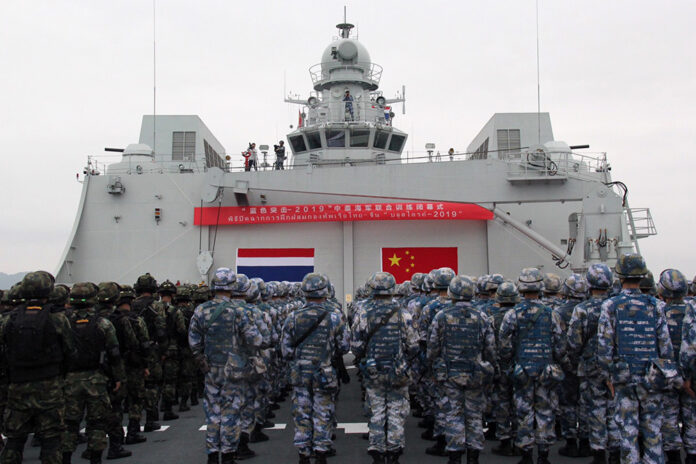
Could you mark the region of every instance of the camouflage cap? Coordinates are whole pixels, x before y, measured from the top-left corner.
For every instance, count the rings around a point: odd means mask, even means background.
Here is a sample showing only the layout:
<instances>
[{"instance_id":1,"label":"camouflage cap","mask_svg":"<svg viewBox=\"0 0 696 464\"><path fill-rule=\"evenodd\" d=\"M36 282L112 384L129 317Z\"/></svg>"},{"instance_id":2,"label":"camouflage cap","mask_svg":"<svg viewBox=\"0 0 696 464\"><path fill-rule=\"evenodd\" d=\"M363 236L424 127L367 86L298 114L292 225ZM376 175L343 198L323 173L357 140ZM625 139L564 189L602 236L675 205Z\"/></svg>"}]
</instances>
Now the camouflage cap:
<instances>
[{"instance_id":1,"label":"camouflage cap","mask_svg":"<svg viewBox=\"0 0 696 464\"><path fill-rule=\"evenodd\" d=\"M434 270L430 273L433 280L433 287L439 290L445 290L449 288L449 284L456 274L453 269L446 267Z\"/></svg>"},{"instance_id":2,"label":"camouflage cap","mask_svg":"<svg viewBox=\"0 0 696 464\"><path fill-rule=\"evenodd\" d=\"M476 290L478 294L482 294L484 295L488 293L486 289L486 285L488 280L490 276L487 274L479 276L478 277L475 282L476 284Z\"/></svg>"},{"instance_id":3,"label":"camouflage cap","mask_svg":"<svg viewBox=\"0 0 696 464\"><path fill-rule=\"evenodd\" d=\"M49 296L49 302L53 304L60 305L64 305L69 302L70 289L67 285L63 284L57 284Z\"/></svg>"},{"instance_id":4,"label":"camouflage cap","mask_svg":"<svg viewBox=\"0 0 696 464\"><path fill-rule=\"evenodd\" d=\"M159 294L164 295L173 295L177 293L177 286L169 280L166 280L160 284L157 290Z\"/></svg>"},{"instance_id":5,"label":"camouflage cap","mask_svg":"<svg viewBox=\"0 0 696 464\"><path fill-rule=\"evenodd\" d=\"M251 283L248 277L244 274L236 274L235 282L231 286L231 292L233 296L246 297L250 287Z\"/></svg>"},{"instance_id":6,"label":"camouflage cap","mask_svg":"<svg viewBox=\"0 0 696 464\"><path fill-rule=\"evenodd\" d=\"M391 295L395 292L396 282L394 276L387 272L377 272L372 275L367 284L372 295Z\"/></svg>"},{"instance_id":7,"label":"camouflage cap","mask_svg":"<svg viewBox=\"0 0 696 464\"><path fill-rule=\"evenodd\" d=\"M573 273L565 279L564 286L568 295L575 298L585 298L587 294L589 288L587 282L583 276L577 273Z\"/></svg>"},{"instance_id":8,"label":"camouflage cap","mask_svg":"<svg viewBox=\"0 0 696 464\"><path fill-rule=\"evenodd\" d=\"M102 282L98 284L98 289L96 297L99 303L107 303L114 304L117 300L120 293L120 289L117 283L113 282Z\"/></svg>"},{"instance_id":9,"label":"camouflage cap","mask_svg":"<svg viewBox=\"0 0 696 464\"><path fill-rule=\"evenodd\" d=\"M681 298L685 296L688 290L688 283L686 277L679 271L675 269L666 269L660 274L659 281L661 295L666 298Z\"/></svg>"},{"instance_id":10,"label":"camouflage cap","mask_svg":"<svg viewBox=\"0 0 696 464\"><path fill-rule=\"evenodd\" d=\"M510 281L506 281L499 285L495 296L496 302L501 303L511 304L515 304L519 302L520 298L519 292L516 285Z\"/></svg>"},{"instance_id":11,"label":"camouflage cap","mask_svg":"<svg viewBox=\"0 0 696 464\"><path fill-rule=\"evenodd\" d=\"M563 280L557 274L551 273L545 273L543 280L543 291L547 294L554 294L558 293L561 289L563 284Z\"/></svg>"},{"instance_id":12,"label":"camouflage cap","mask_svg":"<svg viewBox=\"0 0 696 464\"><path fill-rule=\"evenodd\" d=\"M537 268L526 268L522 270L520 275L518 279L518 290L521 292L540 292L543 287L543 275L541 271Z\"/></svg>"},{"instance_id":13,"label":"camouflage cap","mask_svg":"<svg viewBox=\"0 0 696 464\"><path fill-rule=\"evenodd\" d=\"M655 282L653 273L649 270L646 275L640 280L639 285L639 289L647 291L655 291L656 287L656 283Z\"/></svg>"},{"instance_id":14,"label":"camouflage cap","mask_svg":"<svg viewBox=\"0 0 696 464\"><path fill-rule=\"evenodd\" d=\"M329 294L329 280L326 275L319 273L308 273L303 279L301 285L301 289L305 297L310 298L326 298Z\"/></svg>"},{"instance_id":15,"label":"camouflage cap","mask_svg":"<svg viewBox=\"0 0 696 464\"><path fill-rule=\"evenodd\" d=\"M135 292L132 286L123 284L119 286L119 295L117 303L119 305L127 302L129 303L136 298Z\"/></svg>"},{"instance_id":16,"label":"camouflage cap","mask_svg":"<svg viewBox=\"0 0 696 464\"><path fill-rule=\"evenodd\" d=\"M471 277L463 275L453 277L451 280L448 287L448 297L453 300L460 300L469 301L475 296L476 285Z\"/></svg>"},{"instance_id":17,"label":"camouflage cap","mask_svg":"<svg viewBox=\"0 0 696 464\"><path fill-rule=\"evenodd\" d=\"M77 307L84 307L96 305L96 299L98 291L97 285L91 282L80 282L73 285L70 294L70 305Z\"/></svg>"},{"instance_id":18,"label":"camouflage cap","mask_svg":"<svg viewBox=\"0 0 696 464\"><path fill-rule=\"evenodd\" d=\"M645 276L649 272L644 259L642 256L636 253L629 254L622 254L618 259L615 266L615 272L622 278L637 278Z\"/></svg>"},{"instance_id":19,"label":"camouflage cap","mask_svg":"<svg viewBox=\"0 0 696 464\"><path fill-rule=\"evenodd\" d=\"M278 281L277 280L275 287L275 292L274 296L279 297L283 297L287 295L288 291L287 286L284 282Z\"/></svg>"},{"instance_id":20,"label":"camouflage cap","mask_svg":"<svg viewBox=\"0 0 696 464\"><path fill-rule=\"evenodd\" d=\"M410 285L413 291L420 291L422 287L423 281L423 280L425 276L423 273L415 273L411 276Z\"/></svg>"},{"instance_id":21,"label":"camouflage cap","mask_svg":"<svg viewBox=\"0 0 696 464\"><path fill-rule=\"evenodd\" d=\"M289 295L291 290L291 286L292 286L291 282L287 281L282 281L282 287L283 295L281 296L285 297Z\"/></svg>"},{"instance_id":22,"label":"camouflage cap","mask_svg":"<svg viewBox=\"0 0 696 464\"><path fill-rule=\"evenodd\" d=\"M22 294L26 299L37 299L48 298L54 286L55 279L51 274L45 271L34 271L36 272L31 272L25 275L21 282Z\"/></svg>"},{"instance_id":23,"label":"camouflage cap","mask_svg":"<svg viewBox=\"0 0 696 464\"><path fill-rule=\"evenodd\" d=\"M138 294L144 293L145 292L149 293L153 293L157 291L157 280L149 273L147 273L138 277L133 287Z\"/></svg>"},{"instance_id":24,"label":"camouflage cap","mask_svg":"<svg viewBox=\"0 0 696 464\"><path fill-rule=\"evenodd\" d=\"M177 286L176 290L176 294L173 298L178 302L191 301L194 289L188 284Z\"/></svg>"},{"instance_id":25,"label":"camouflage cap","mask_svg":"<svg viewBox=\"0 0 696 464\"><path fill-rule=\"evenodd\" d=\"M485 283L485 290L490 293L495 293L499 285L505 281L503 274L496 273L488 276L488 278Z\"/></svg>"},{"instance_id":26,"label":"camouflage cap","mask_svg":"<svg viewBox=\"0 0 696 464\"><path fill-rule=\"evenodd\" d=\"M236 276L234 272L229 268L225 267L221 267L216 270L214 275L211 281L211 287L213 291L232 291L234 284L236 280Z\"/></svg>"},{"instance_id":27,"label":"camouflage cap","mask_svg":"<svg viewBox=\"0 0 696 464\"><path fill-rule=\"evenodd\" d=\"M692 294L696 294L696 276L695 276L692 281L689 288L689 292Z\"/></svg>"},{"instance_id":28,"label":"camouflage cap","mask_svg":"<svg viewBox=\"0 0 696 464\"><path fill-rule=\"evenodd\" d=\"M611 287L613 283L613 274L610 268L605 263L595 263L590 266L586 274L586 279L590 288L593 289L607 289Z\"/></svg>"}]
</instances>

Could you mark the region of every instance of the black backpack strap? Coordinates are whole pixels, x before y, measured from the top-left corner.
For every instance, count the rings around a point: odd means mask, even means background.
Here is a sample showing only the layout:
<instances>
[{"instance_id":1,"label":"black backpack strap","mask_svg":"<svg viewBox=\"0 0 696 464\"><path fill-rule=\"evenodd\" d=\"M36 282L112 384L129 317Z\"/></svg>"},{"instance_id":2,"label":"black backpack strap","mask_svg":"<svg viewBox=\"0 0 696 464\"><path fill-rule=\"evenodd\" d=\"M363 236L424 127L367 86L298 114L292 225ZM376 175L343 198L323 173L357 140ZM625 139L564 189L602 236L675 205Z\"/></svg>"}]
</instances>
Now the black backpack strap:
<instances>
[{"instance_id":1,"label":"black backpack strap","mask_svg":"<svg viewBox=\"0 0 696 464\"><path fill-rule=\"evenodd\" d=\"M301 344L316 330L326 317L328 315L328 311L324 310L323 314L318 317L309 329L304 332L301 337L300 337L292 343L291 347L294 349L298 347Z\"/></svg>"}]
</instances>

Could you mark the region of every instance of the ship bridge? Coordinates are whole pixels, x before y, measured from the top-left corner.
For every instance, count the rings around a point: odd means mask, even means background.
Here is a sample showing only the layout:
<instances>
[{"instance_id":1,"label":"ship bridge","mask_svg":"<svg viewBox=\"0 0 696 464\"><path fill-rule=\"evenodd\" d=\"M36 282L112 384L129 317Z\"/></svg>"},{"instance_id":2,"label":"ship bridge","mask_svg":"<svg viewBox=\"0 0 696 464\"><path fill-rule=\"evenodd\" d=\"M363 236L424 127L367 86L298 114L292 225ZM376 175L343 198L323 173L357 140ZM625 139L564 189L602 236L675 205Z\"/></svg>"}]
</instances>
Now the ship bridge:
<instances>
[{"instance_id":1,"label":"ship bridge","mask_svg":"<svg viewBox=\"0 0 696 464\"><path fill-rule=\"evenodd\" d=\"M350 35L353 24L343 23L337 25L341 35L324 49L320 62L309 69L313 90L307 99L286 98L286 102L301 105L300 121L296 130L287 135L293 155L293 165L342 166L358 163L373 162L377 164L400 160L408 135L394 127L392 123L395 117L392 104L405 102L405 88L395 99L386 99L378 88L383 70L381 66L373 62L365 46Z\"/></svg>"}]
</instances>

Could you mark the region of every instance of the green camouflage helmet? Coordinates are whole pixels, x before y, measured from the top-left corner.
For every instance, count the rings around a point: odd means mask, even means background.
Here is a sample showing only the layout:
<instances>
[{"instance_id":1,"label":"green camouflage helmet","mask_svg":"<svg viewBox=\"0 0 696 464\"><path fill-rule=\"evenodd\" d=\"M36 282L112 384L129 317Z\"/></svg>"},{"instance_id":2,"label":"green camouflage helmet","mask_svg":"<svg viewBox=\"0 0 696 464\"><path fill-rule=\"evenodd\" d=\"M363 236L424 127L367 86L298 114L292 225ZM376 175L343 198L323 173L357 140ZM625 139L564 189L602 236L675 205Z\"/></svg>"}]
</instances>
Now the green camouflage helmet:
<instances>
[{"instance_id":1,"label":"green camouflage helmet","mask_svg":"<svg viewBox=\"0 0 696 464\"><path fill-rule=\"evenodd\" d=\"M54 287L55 278L51 274L45 271L34 271L36 272L31 272L25 275L21 283L22 293L23 296L28 299L39 299L48 298Z\"/></svg>"},{"instance_id":2,"label":"green camouflage helmet","mask_svg":"<svg viewBox=\"0 0 696 464\"><path fill-rule=\"evenodd\" d=\"M160 284L157 291L161 295L175 295L177 292L177 286L169 280L166 280Z\"/></svg>"},{"instance_id":3,"label":"green camouflage helmet","mask_svg":"<svg viewBox=\"0 0 696 464\"><path fill-rule=\"evenodd\" d=\"M103 303L114 304L119 297L120 291L118 284L114 282L101 282L98 286L98 291L96 296L99 303Z\"/></svg>"},{"instance_id":4,"label":"green camouflage helmet","mask_svg":"<svg viewBox=\"0 0 696 464\"><path fill-rule=\"evenodd\" d=\"M555 294L559 292L563 286L563 282L560 276L556 274L552 273L545 273L543 280L543 290L545 294Z\"/></svg>"},{"instance_id":5,"label":"green camouflage helmet","mask_svg":"<svg viewBox=\"0 0 696 464\"><path fill-rule=\"evenodd\" d=\"M372 275L367 284L372 295L390 295L394 294L396 283L394 276L387 272L377 272Z\"/></svg>"},{"instance_id":6,"label":"green camouflage helmet","mask_svg":"<svg viewBox=\"0 0 696 464\"><path fill-rule=\"evenodd\" d=\"M615 272L622 278L639 278L645 276L649 272L644 259L642 256L636 253L629 254L622 254L618 259L615 266Z\"/></svg>"},{"instance_id":7,"label":"green camouflage helmet","mask_svg":"<svg viewBox=\"0 0 696 464\"><path fill-rule=\"evenodd\" d=\"M7 297L9 304L13 306L17 306L26 302L26 298L23 292L22 285L20 281L11 287L7 292Z\"/></svg>"},{"instance_id":8,"label":"green camouflage helmet","mask_svg":"<svg viewBox=\"0 0 696 464\"><path fill-rule=\"evenodd\" d=\"M157 290L157 281L150 273L146 273L146 274L139 276L136 282L133 287L138 294L145 293L155 293Z\"/></svg>"},{"instance_id":9,"label":"green camouflage helmet","mask_svg":"<svg viewBox=\"0 0 696 464\"><path fill-rule=\"evenodd\" d=\"M665 298L670 298L677 299L682 298L686 295L688 287L688 283L685 276L679 271L675 269L666 269L660 274L659 283L661 295Z\"/></svg>"},{"instance_id":10,"label":"green camouflage helmet","mask_svg":"<svg viewBox=\"0 0 696 464\"><path fill-rule=\"evenodd\" d=\"M499 285L497 289L495 298L497 303L516 304L518 303L520 299L519 292L516 285L510 281L506 281Z\"/></svg>"},{"instance_id":11,"label":"green camouflage helmet","mask_svg":"<svg viewBox=\"0 0 696 464\"><path fill-rule=\"evenodd\" d=\"M610 288L613 282L613 273L607 265L603 263L597 263L590 266L586 274L586 279L590 288L593 289L599 289L604 290Z\"/></svg>"},{"instance_id":12,"label":"green camouflage helmet","mask_svg":"<svg viewBox=\"0 0 696 464\"><path fill-rule=\"evenodd\" d=\"M67 285L63 284L57 284L49 296L49 302L56 305L65 305L69 300L70 289Z\"/></svg>"},{"instance_id":13,"label":"green camouflage helmet","mask_svg":"<svg viewBox=\"0 0 696 464\"><path fill-rule=\"evenodd\" d=\"M119 286L119 295L117 303L119 305L127 302L129 303L136 298L135 292L132 286L123 284Z\"/></svg>"},{"instance_id":14,"label":"green camouflage helmet","mask_svg":"<svg viewBox=\"0 0 696 464\"><path fill-rule=\"evenodd\" d=\"M423 280L425 276L423 273L414 273L411 278L410 283L410 285L413 291L420 291L422 287L423 281Z\"/></svg>"},{"instance_id":15,"label":"green camouflage helmet","mask_svg":"<svg viewBox=\"0 0 696 464\"><path fill-rule=\"evenodd\" d=\"M486 275L482 275L477 277L476 282L476 290L478 294L488 294L486 287L487 282L490 277L487 273Z\"/></svg>"},{"instance_id":16,"label":"green camouflage helmet","mask_svg":"<svg viewBox=\"0 0 696 464\"><path fill-rule=\"evenodd\" d=\"M475 296L476 285L471 277L464 275L452 277L448 287L448 297L453 300L460 300L469 301Z\"/></svg>"},{"instance_id":17,"label":"green camouflage helmet","mask_svg":"<svg viewBox=\"0 0 696 464\"><path fill-rule=\"evenodd\" d=\"M231 289L231 293L233 296L237 296L246 298L248 292L250 287L251 283L248 277L244 274L236 274L236 278L235 281L232 285Z\"/></svg>"},{"instance_id":18,"label":"green camouflage helmet","mask_svg":"<svg viewBox=\"0 0 696 464\"><path fill-rule=\"evenodd\" d=\"M192 298L194 302L198 303L207 302L210 298L210 288L206 285L200 285L193 291Z\"/></svg>"},{"instance_id":19,"label":"green camouflage helmet","mask_svg":"<svg viewBox=\"0 0 696 464\"><path fill-rule=\"evenodd\" d=\"M191 301L194 289L188 284L177 286L176 290L176 294L173 299L178 302L182 302Z\"/></svg>"},{"instance_id":20,"label":"green camouflage helmet","mask_svg":"<svg viewBox=\"0 0 696 464\"><path fill-rule=\"evenodd\" d=\"M543 287L543 275L541 271L537 268L526 268L522 270L520 275L518 279L518 290L521 292L540 292Z\"/></svg>"},{"instance_id":21,"label":"green camouflage helmet","mask_svg":"<svg viewBox=\"0 0 696 464\"><path fill-rule=\"evenodd\" d=\"M505 280L503 275L496 273L497 274L492 274L488 276L488 278L485 283L485 291L489 293L495 293L499 285L503 283Z\"/></svg>"},{"instance_id":22,"label":"green camouflage helmet","mask_svg":"<svg viewBox=\"0 0 696 464\"><path fill-rule=\"evenodd\" d=\"M564 286L566 291L569 296L576 298L586 298L588 290L588 286L587 282L583 276L579 274L574 273L567 277L564 282Z\"/></svg>"},{"instance_id":23,"label":"green camouflage helmet","mask_svg":"<svg viewBox=\"0 0 696 464\"><path fill-rule=\"evenodd\" d=\"M70 305L77 307L87 307L96 305L98 289L97 285L91 282L81 282L73 285L70 294Z\"/></svg>"},{"instance_id":24,"label":"green camouflage helmet","mask_svg":"<svg viewBox=\"0 0 696 464\"><path fill-rule=\"evenodd\" d=\"M646 275L640 280L639 285L639 289L646 291L655 291L656 287L656 283L655 282L653 273L649 270Z\"/></svg>"},{"instance_id":25,"label":"green camouflage helmet","mask_svg":"<svg viewBox=\"0 0 696 464\"><path fill-rule=\"evenodd\" d=\"M329 296L330 288L329 284L330 284L328 277L320 273L308 273L303 279L301 285L301 289L305 297L310 298L325 298Z\"/></svg>"},{"instance_id":26,"label":"green camouflage helmet","mask_svg":"<svg viewBox=\"0 0 696 464\"><path fill-rule=\"evenodd\" d=\"M449 284L456 274L453 269L445 267L431 271L431 276L433 280L433 285L435 289L441 290L445 290L449 288Z\"/></svg>"}]
</instances>

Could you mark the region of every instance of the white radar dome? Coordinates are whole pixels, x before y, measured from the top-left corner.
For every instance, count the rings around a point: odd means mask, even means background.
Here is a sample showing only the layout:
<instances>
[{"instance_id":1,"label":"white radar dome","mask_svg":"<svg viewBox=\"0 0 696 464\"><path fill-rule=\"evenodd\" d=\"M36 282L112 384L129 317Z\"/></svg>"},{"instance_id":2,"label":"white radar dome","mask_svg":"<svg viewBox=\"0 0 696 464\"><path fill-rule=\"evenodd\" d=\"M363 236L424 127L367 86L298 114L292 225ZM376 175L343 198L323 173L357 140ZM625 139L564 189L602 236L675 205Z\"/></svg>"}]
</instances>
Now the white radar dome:
<instances>
[{"instance_id":1,"label":"white radar dome","mask_svg":"<svg viewBox=\"0 0 696 464\"><path fill-rule=\"evenodd\" d=\"M365 46L353 39L340 39L331 43L323 52L321 62L323 71L327 71L334 68L349 65L358 65L367 68L371 65L371 58Z\"/></svg>"}]
</instances>

